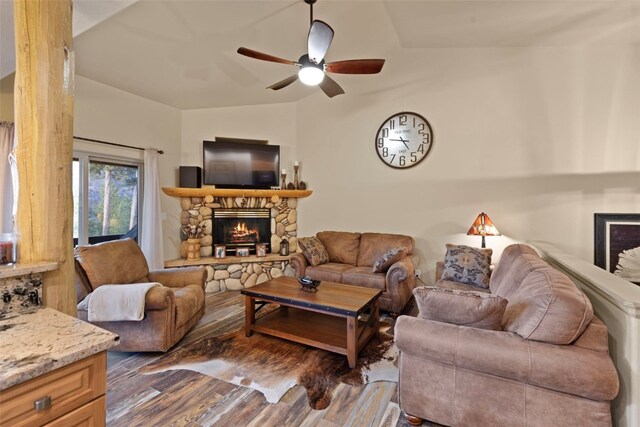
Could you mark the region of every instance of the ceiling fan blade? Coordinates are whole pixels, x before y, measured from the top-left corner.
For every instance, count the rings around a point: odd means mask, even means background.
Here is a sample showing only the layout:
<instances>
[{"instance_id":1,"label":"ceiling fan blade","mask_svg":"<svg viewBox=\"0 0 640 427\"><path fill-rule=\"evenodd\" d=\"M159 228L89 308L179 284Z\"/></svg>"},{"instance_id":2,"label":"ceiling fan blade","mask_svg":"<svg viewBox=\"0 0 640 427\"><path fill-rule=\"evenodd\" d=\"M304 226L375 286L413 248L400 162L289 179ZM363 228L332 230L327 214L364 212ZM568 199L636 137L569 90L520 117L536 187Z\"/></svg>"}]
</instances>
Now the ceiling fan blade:
<instances>
[{"instance_id":1,"label":"ceiling fan blade","mask_svg":"<svg viewBox=\"0 0 640 427\"><path fill-rule=\"evenodd\" d=\"M345 93L338 83L325 74L323 81L319 85L320 87L327 96L331 98L337 95L343 94Z\"/></svg>"},{"instance_id":2,"label":"ceiling fan blade","mask_svg":"<svg viewBox=\"0 0 640 427\"><path fill-rule=\"evenodd\" d=\"M298 64L294 61L284 59L243 47L240 47L236 52L240 54L252 58L267 61L284 64L293 65Z\"/></svg>"},{"instance_id":3,"label":"ceiling fan blade","mask_svg":"<svg viewBox=\"0 0 640 427\"><path fill-rule=\"evenodd\" d=\"M299 75L295 74L267 88L268 89L278 90L283 88L289 85L294 82L298 79L298 76Z\"/></svg>"},{"instance_id":4,"label":"ceiling fan blade","mask_svg":"<svg viewBox=\"0 0 640 427\"><path fill-rule=\"evenodd\" d=\"M385 59L357 59L355 60L348 60L332 62L325 65L325 70L329 72L345 74L375 74L380 72L385 62Z\"/></svg>"},{"instance_id":5,"label":"ceiling fan blade","mask_svg":"<svg viewBox=\"0 0 640 427\"><path fill-rule=\"evenodd\" d=\"M322 21L318 20L314 20L310 28L308 36L308 55L310 60L317 64L319 64L323 59L332 41L334 35L334 31L329 25Z\"/></svg>"}]
</instances>

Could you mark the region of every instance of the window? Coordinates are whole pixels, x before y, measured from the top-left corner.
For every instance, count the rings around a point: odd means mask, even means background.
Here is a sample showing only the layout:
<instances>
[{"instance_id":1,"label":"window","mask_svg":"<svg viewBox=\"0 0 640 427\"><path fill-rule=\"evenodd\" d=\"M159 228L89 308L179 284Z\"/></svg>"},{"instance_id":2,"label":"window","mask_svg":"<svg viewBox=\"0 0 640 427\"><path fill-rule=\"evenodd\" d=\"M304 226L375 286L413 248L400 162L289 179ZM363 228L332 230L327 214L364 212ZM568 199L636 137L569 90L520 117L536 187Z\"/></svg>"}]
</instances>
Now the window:
<instances>
[{"instance_id":1,"label":"window","mask_svg":"<svg viewBox=\"0 0 640 427\"><path fill-rule=\"evenodd\" d=\"M76 154L72 164L74 209L73 213L74 227L73 232L74 244L91 244L118 239L124 236L131 237L137 240L140 212L142 163L114 158L96 157L86 154Z\"/></svg>"}]
</instances>

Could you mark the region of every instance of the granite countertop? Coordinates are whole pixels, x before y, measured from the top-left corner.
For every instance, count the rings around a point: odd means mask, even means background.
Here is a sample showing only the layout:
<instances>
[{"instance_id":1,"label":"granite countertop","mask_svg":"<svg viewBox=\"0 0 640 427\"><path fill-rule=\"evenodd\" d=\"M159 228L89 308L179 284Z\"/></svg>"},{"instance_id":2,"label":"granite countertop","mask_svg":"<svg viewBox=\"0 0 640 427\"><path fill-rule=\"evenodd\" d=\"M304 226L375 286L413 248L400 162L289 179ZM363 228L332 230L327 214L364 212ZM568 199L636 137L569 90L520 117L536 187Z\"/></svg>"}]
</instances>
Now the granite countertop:
<instances>
[{"instance_id":1,"label":"granite countertop","mask_svg":"<svg viewBox=\"0 0 640 427\"><path fill-rule=\"evenodd\" d=\"M120 338L115 334L50 308L40 308L27 313L7 316L0 320L0 390L3 390L110 348L118 344Z\"/></svg>"}]
</instances>

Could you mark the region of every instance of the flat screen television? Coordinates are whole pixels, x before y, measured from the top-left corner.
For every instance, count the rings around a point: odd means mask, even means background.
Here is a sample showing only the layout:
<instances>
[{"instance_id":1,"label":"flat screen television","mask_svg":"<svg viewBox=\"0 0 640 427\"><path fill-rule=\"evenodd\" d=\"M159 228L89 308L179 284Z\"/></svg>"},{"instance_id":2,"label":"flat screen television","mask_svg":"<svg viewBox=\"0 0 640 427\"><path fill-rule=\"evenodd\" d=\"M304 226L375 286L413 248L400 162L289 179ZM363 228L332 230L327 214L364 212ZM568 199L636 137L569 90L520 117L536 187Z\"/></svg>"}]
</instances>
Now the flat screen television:
<instances>
[{"instance_id":1,"label":"flat screen television","mask_svg":"<svg viewBox=\"0 0 640 427\"><path fill-rule=\"evenodd\" d=\"M279 171L280 145L255 144L251 143L219 141L203 141L203 184L208 185L214 185L218 188L235 188L268 189L279 185Z\"/></svg>"}]
</instances>

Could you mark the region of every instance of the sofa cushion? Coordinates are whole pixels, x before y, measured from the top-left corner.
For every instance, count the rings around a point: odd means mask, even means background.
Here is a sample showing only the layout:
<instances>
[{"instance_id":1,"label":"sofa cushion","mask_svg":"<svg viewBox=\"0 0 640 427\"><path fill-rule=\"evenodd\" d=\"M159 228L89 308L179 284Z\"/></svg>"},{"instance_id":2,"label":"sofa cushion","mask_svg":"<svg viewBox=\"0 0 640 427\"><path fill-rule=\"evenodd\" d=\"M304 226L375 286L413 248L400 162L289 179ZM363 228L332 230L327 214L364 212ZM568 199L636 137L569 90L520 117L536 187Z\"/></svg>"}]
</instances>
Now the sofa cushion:
<instances>
[{"instance_id":1,"label":"sofa cushion","mask_svg":"<svg viewBox=\"0 0 640 427\"><path fill-rule=\"evenodd\" d=\"M411 254L414 246L414 241L412 237L404 235L377 233L363 233L360 238L360 245L358 251L358 256L356 265L359 267L364 266L372 267L376 260L380 258L384 254L391 249L397 247L404 248L407 254Z\"/></svg>"},{"instance_id":2,"label":"sofa cushion","mask_svg":"<svg viewBox=\"0 0 640 427\"><path fill-rule=\"evenodd\" d=\"M472 291L486 293L490 293L489 289L479 287L471 285L468 285L452 281L442 279L437 281L435 285L436 287L450 289L466 291Z\"/></svg>"},{"instance_id":3,"label":"sofa cushion","mask_svg":"<svg viewBox=\"0 0 640 427\"><path fill-rule=\"evenodd\" d=\"M337 283L342 283L342 273L347 270L353 268L353 265L344 264L340 263L330 263L332 262L316 266L308 266L305 271L305 275L317 280L326 281Z\"/></svg>"},{"instance_id":4,"label":"sofa cushion","mask_svg":"<svg viewBox=\"0 0 640 427\"><path fill-rule=\"evenodd\" d=\"M389 268L393 264L403 258L406 254L406 249L397 247L391 249L384 254L373 263L372 272L377 273L382 272L386 272Z\"/></svg>"},{"instance_id":5,"label":"sofa cushion","mask_svg":"<svg viewBox=\"0 0 640 427\"><path fill-rule=\"evenodd\" d=\"M354 267L347 270L342 273L342 283L347 284L361 286L375 289L386 290L386 273L374 273L371 271L371 267Z\"/></svg>"},{"instance_id":6,"label":"sofa cushion","mask_svg":"<svg viewBox=\"0 0 640 427\"><path fill-rule=\"evenodd\" d=\"M503 319L503 329L510 332L514 332L526 339L545 342L553 344L570 344L582 333L593 317L593 309L589 300L584 294L566 275L550 267L546 267L531 271L511 295Z\"/></svg>"},{"instance_id":7,"label":"sofa cushion","mask_svg":"<svg viewBox=\"0 0 640 427\"><path fill-rule=\"evenodd\" d=\"M96 244L76 247L75 252L75 257L85 273L93 290L104 284L124 284L148 282L148 265L144 255L135 241L131 239L123 239ZM117 266L113 265L112 260L118 260Z\"/></svg>"},{"instance_id":8,"label":"sofa cushion","mask_svg":"<svg viewBox=\"0 0 640 427\"><path fill-rule=\"evenodd\" d=\"M413 291L419 311L419 317L425 319L482 329L501 330L502 318L507 305L507 300L485 292L481 292L433 287L417 287Z\"/></svg>"},{"instance_id":9,"label":"sofa cushion","mask_svg":"<svg viewBox=\"0 0 640 427\"><path fill-rule=\"evenodd\" d=\"M509 282L510 278L506 277L512 266L514 260L521 255L526 254L538 257L537 252L530 246L523 244L513 244L506 247L502 253L500 259L491 275L490 284L491 293L496 293L496 289L500 287L505 282ZM520 282L526 275L519 280Z\"/></svg>"},{"instance_id":10,"label":"sofa cushion","mask_svg":"<svg viewBox=\"0 0 640 427\"><path fill-rule=\"evenodd\" d=\"M497 282L493 280L493 275L490 283L490 287L491 293L510 300L512 295L517 292L523 280L533 271L538 269L549 268L549 265L536 254L527 253L523 253L513 258L508 269L504 268L504 264L502 264L502 268L500 272L501 276L501 280Z\"/></svg>"},{"instance_id":11,"label":"sofa cushion","mask_svg":"<svg viewBox=\"0 0 640 427\"><path fill-rule=\"evenodd\" d=\"M489 288L490 272L492 249L481 249L462 245L446 244L447 251L445 257L442 279L485 288Z\"/></svg>"},{"instance_id":12,"label":"sofa cushion","mask_svg":"<svg viewBox=\"0 0 640 427\"><path fill-rule=\"evenodd\" d=\"M328 254L330 262L341 263L353 265L356 265L361 233L328 231L324 231L316 234L316 236L323 244Z\"/></svg>"},{"instance_id":13,"label":"sofa cushion","mask_svg":"<svg viewBox=\"0 0 640 427\"><path fill-rule=\"evenodd\" d=\"M329 257L327 252L325 248L319 239L315 237L303 238L305 237L298 239L298 244L302 250L304 255L312 266L315 266L329 262Z\"/></svg>"}]
</instances>

